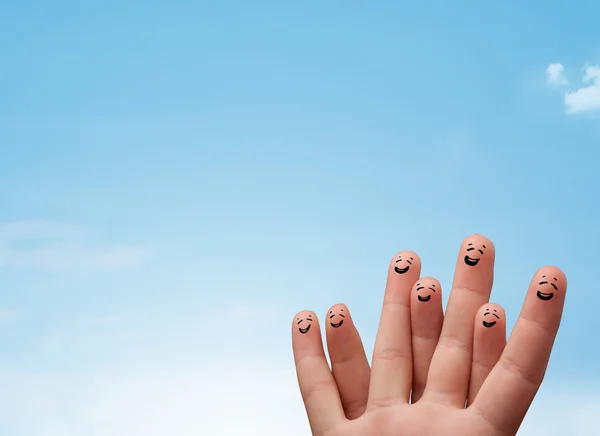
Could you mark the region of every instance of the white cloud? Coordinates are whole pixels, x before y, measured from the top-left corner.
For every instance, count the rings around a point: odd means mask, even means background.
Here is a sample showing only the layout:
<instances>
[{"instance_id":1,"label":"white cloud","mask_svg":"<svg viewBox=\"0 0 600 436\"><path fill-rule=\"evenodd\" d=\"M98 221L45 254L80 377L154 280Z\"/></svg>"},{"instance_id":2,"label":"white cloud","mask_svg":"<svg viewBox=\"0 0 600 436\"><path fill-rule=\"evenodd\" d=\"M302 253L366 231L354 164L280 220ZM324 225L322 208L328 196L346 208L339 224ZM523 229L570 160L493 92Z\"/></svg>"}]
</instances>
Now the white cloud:
<instances>
[{"instance_id":1,"label":"white cloud","mask_svg":"<svg viewBox=\"0 0 600 436\"><path fill-rule=\"evenodd\" d=\"M585 71L585 74L583 78L583 83L588 85L571 92L566 93L564 98L565 104L565 112L568 114L574 114L593 111L600 110L600 66L588 66Z\"/></svg>"},{"instance_id":2,"label":"white cloud","mask_svg":"<svg viewBox=\"0 0 600 436\"><path fill-rule=\"evenodd\" d=\"M129 436L133 435L156 436L176 435L181 436L213 435L226 436L273 436L283 434L291 436L304 436L310 433L293 371L241 359L228 365L198 367L194 369L173 369L116 374L108 372L70 376L56 373L32 374L21 372L0 372L0 383L3 387L3 393L0 397L0 433L12 436Z\"/></svg>"},{"instance_id":3,"label":"white cloud","mask_svg":"<svg viewBox=\"0 0 600 436\"><path fill-rule=\"evenodd\" d=\"M135 266L146 260L152 253L152 247L134 245L94 246L86 239L84 229L68 224L43 221L17 221L19 222L0 223L0 267L32 267L56 270L71 270L117 268Z\"/></svg>"},{"instance_id":4,"label":"white cloud","mask_svg":"<svg viewBox=\"0 0 600 436\"><path fill-rule=\"evenodd\" d=\"M563 73L564 69L563 65L559 63L553 63L548 66L546 70L547 76L547 83L553 85L560 86L569 84L566 78Z\"/></svg>"}]
</instances>

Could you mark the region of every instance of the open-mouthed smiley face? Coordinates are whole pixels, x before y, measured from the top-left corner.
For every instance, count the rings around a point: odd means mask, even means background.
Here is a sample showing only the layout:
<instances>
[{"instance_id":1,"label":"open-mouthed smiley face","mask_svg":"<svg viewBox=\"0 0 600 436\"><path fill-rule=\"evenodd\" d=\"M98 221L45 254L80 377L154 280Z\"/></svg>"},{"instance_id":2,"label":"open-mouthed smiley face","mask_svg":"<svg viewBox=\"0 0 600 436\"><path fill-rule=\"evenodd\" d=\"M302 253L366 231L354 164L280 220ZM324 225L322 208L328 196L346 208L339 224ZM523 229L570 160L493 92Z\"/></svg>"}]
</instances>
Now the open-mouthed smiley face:
<instances>
[{"instance_id":1,"label":"open-mouthed smiley face","mask_svg":"<svg viewBox=\"0 0 600 436\"><path fill-rule=\"evenodd\" d=\"M558 279L554 277L543 275L540 282L538 283L539 287L536 294L538 298L544 301L548 301L552 299L555 291L558 291L557 283Z\"/></svg>"},{"instance_id":2,"label":"open-mouthed smiley face","mask_svg":"<svg viewBox=\"0 0 600 436\"><path fill-rule=\"evenodd\" d=\"M398 257L395 262L394 271L399 274L404 274L409 271L410 267L411 265L412 267L412 263L415 259L409 255L400 253Z\"/></svg>"},{"instance_id":3,"label":"open-mouthed smiley face","mask_svg":"<svg viewBox=\"0 0 600 436\"><path fill-rule=\"evenodd\" d=\"M307 334L310 329L313 321L312 314L310 314L303 318L298 318L296 319L298 328L299 328L299 332L302 334Z\"/></svg>"},{"instance_id":4,"label":"open-mouthed smiley face","mask_svg":"<svg viewBox=\"0 0 600 436\"><path fill-rule=\"evenodd\" d=\"M436 283L431 279L424 278L420 280L416 285L417 297L418 301L423 302L427 302L431 299L432 293L436 293Z\"/></svg>"},{"instance_id":5,"label":"open-mouthed smiley face","mask_svg":"<svg viewBox=\"0 0 600 436\"><path fill-rule=\"evenodd\" d=\"M493 327L496 324L499 317L496 309L491 310L488 308L486 308L483 317L484 317L483 322L482 321L484 327L489 328ZM495 316L496 320L493 320ZM486 322L486 318L488 319Z\"/></svg>"},{"instance_id":6,"label":"open-mouthed smiley face","mask_svg":"<svg viewBox=\"0 0 600 436\"><path fill-rule=\"evenodd\" d=\"M330 325L334 328L338 328L342 326L345 318L344 309L339 309L336 311L330 311L329 314Z\"/></svg>"},{"instance_id":7,"label":"open-mouthed smiley face","mask_svg":"<svg viewBox=\"0 0 600 436\"><path fill-rule=\"evenodd\" d=\"M464 262L469 266L476 266L484 254L484 249L486 249L485 245L476 246L476 245L470 242L467 246L466 251L467 252L464 258Z\"/></svg>"}]
</instances>

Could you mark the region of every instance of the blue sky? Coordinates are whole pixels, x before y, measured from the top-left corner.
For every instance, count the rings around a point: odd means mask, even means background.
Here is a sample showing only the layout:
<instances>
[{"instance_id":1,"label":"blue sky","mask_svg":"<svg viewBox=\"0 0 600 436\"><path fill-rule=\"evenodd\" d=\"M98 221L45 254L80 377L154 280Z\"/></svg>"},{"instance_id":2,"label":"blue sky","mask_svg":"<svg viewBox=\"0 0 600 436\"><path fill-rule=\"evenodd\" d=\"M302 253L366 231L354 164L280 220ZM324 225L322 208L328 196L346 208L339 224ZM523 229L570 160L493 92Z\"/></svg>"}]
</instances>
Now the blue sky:
<instances>
[{"instance_id":1,"label":"blue sky","mask_svg":"<svg viewBox=\"0 0 600 436\"><path fill-rule=\"evenodd\" d=\"M565 422L592 422L584 407L600 403L595 309L600 303L594 277L600 234L597 229L600 149L600 41L596 27L600 4L580 2L581 8L556 1L485 5L475 1L414 3L329 1L289 3L151 1L92 5L60 0L8 2L0 4L0 355L0 378L8 393L0 403L0 433L9 436L127 434L149 421L145 436L222 430L218 420L245 415L245 429L262 435L278 433L280 416L297 423L299 435L307 432L290 362L289 321L296 311L307 308L323 313L334 303L347 302L371 353L389 258L400 249L415 249L423 258L423 274L439 278L448 298L457 248L464 237L475 232L491 237L498 250L493 300L505 306L512 328L533 272L547 263L562 267L569 278L569 293L562 325L545 383L523 435L558 434L557 413L548 413L541 405L578 404L558 416ZM246 402L232 402L222 391L227 382L235 389L264 392L264 409L250 413ZM178 407L160 401L178 398ZM198 417L198 403L206 413Z\"/></svg>"}]
</instances>

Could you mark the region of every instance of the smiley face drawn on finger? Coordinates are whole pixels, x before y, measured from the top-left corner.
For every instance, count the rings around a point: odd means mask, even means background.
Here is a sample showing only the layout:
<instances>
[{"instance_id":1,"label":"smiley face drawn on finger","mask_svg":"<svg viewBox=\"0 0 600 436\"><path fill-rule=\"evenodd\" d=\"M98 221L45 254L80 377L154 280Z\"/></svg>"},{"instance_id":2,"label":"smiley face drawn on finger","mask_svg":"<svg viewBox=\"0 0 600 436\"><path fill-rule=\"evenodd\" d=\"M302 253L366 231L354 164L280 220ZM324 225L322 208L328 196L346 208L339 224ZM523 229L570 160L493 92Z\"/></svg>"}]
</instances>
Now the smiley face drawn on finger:
<instances>
[{"instance_id":1,"label":"smiley face drawn on finger","mask_svg":"<svg viewBox=\"0 0 600 436\"><path fill-rule=\"evenodd\" d=\"M484 254L484 249L486 249L486 245L476 246L472 243L467 244L466 254L464 260L465 264L472 267L477 265L481 259Z\"/></svg>"},{"instance_id":2,"label":"smiley face drawn on finger","mask_svg":"<svg viewBox=\"0 0 600 436\"><path fill-rule=\"evenodd\" d=\"M310 329L313 321L312 314L308 314L305 318L298 318L296 319L298 328L300 333L303 334L307 334Z\"/></svg>"},{"instance_id":3,"label":"smiley face drawn on finger","mask_svg":"<svg viewBox=\"0 0 600 436\"><path fill-rule=\"evenodd\" d=\"M482 323L484 327L489 328L493 327L498 322L491 318L487 318L492 320L491 321L487 321L486 322L485 317L494 317L497 319L499 319L496 308L495 310L494 308L491 312L489 308L486 308L484 313L484 319Z\"/></svg>"},{"instance_id":4,"label":"smiley face drawn on finger","mask_svg":"<svg viewBox=\"0 0 600 436\"><path fill-rule=\"evenodd\" d=\"M552 299L554 295L554 292L558 290L557 284L558 280L556 277L552 277L545 275L543 275L540 282L538 283L539 287L536 293L538 298L544 301L548 301ZM547 291L542 293L542 290Z\"/></svg>"},{"instance_id":5,"label":"smiley face drawn on finger","mask_svg":"<svg viewBox=\"0 0 600 436\"><path fill-rule=\"evenodd\" d=\"M436 283L429 283L429 280L423 279L416 284L417 297L418 301L422 302L426 302L430 301L432 295L429 291L436 293Z\"/></svg>"},{"instance_id":6,"label":"smiley face drawn on finger","mask_svg":"<svg viewBox=\"0 0 600 436\"><path fill-rule=\"evenodd\" d=\"M395 262L394 271L399 274L404 274L409 271L411 265L414 260L414 258L408 255L404 254L399 254L398 257Z\"/></svg>"},{"instance_id":7,"label":"smiley face drawn on finger","mask_svg":"<svg viewBox=\"0 0 600 436\"><path fill-rule=\"evenodd\" d=\"M330 310L329 315L330 325L334 328L338 328L342 326L344 322L345 318L344 309L339 309L339 310L335 312Z\"/></svg>"}]
</instances>

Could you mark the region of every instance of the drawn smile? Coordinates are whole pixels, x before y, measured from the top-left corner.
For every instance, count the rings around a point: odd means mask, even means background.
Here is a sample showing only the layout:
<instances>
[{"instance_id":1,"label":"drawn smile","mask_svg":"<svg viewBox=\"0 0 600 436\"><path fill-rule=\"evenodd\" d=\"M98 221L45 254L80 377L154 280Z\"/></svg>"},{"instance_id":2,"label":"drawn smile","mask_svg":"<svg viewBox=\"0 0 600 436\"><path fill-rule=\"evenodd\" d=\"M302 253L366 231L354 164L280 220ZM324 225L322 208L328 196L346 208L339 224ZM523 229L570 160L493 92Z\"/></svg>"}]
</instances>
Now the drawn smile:
<instances>
[{"instance_id":1,"label":"drawn smile","mask_svg":"<svg viewBox=\"0 0 600 436\"><path fill-rule=\"evenodd\" d=\"M466 252L468 253L472 251L476 251L480 253L480 255L483 255L484 253L483 249L487 248L486 247L486 246L482 244L480 248L476 248L473 243L469 243L467 246ZM481 258L473 258L471 257L467 254L464 259L465 264L472 267L477 265L480 259Z\"/></svg>"},{"instance_id":2,"label":"drawn smile","mask_svg":"<svg viewBox=\"0 0 600 436\"><path fill-rule=\"evenodd\" d=\"M333 311L335 310L330 310L329 315L330 323L331 327L335 328L339 328L343 325L345 316L343 312L344 312L344 309L340 308L338 309L340 310ZM339 316L341 318L339 322L335 323L336 322L331 321L335 316Z\"/></svg>"},{"instance_id":3,"label":"drawn smile","mask_svg":"<svg viewBox=\"0 0 600 436\"><path fill-rule=\"evenodd\" d=\"M412 261L414 261L414 258L409 255L411 254L406 254L410 252L403 252L398 255L398 259L395 262L395 264L394 271L399 274L404 274L409 271L410 267L411 265L412 267ZM398 267L400 261L404 263L408 265L407 266L403 268Z\"/></svg>"},{"instance_id":4,"label":"drawn smile","mask_svg":"<svg viewBox=\"0 0 600 436\"><path fill-rule=\"evenodd\" d=\"M434 279L429 278L425 278L416 284L416 293L426 289L434 293L436 292L436 284L430 282ZM423 302L429 302L433 294L423 295L417 294L418 301Z\"/></svg>"},{"instance_id":5,"label":"drawn smile","mask_svg":"<svg viewBox=\"0 0 600 436\"><path fill-rule=\"evenodd\" d=\"M311 327L310 323L306 328L302 329L304 328L299 328L300 333L305 334L310 330Z\"/></svg>"},{"instance_id":6,"label":"drawn smile","mask_svg":"<svg viewBox=\"0 0 600 436\"><path fill-rule=\"evenodd\" d=\"M553 298L554 294L555 293L542 293L542 292L538 290L537 293L537 297L542 300L545 301L547 301Z\"/></svg>"},{"instance_id":7,"label":"drawn smile","mask_svg":"<svg viewBox=\"0 0 600 436\"><path fill-rule=\"evenodd\" d=\"M498 311L494 308L492 312L489 308L487 308L484 314L484 318L489 315L490 315L496 318L496 319L500 319L496 312ZM493 327L497 322L497 321L488 322L484 320L482 321L484 327L489 328Z\"/></svg>"},{"instance_id":8,"label":"drawn smile","mask_svg":"<svg viewBox=\"0 0 600 436\"><path fill-rule=\"evenodd\" d=\"M470 266L474 266L477 265L480 259L478 258L472 258L467 255L466 255L464 259L465 263Z\"/></svg>"},{"instance_id":9,"label":"drawn smile","mask_svg":"<svg viewBox=\"0 0 600 436\"><path fill-rule=\"evenodd\" d=\"M552 287L555 291L559 291L557 285L553 282L549 280L545 274L543 277L542 275L542 281L541 281L537 284L541 286L544 285L548 285ZM539 290L538 290L536 294L538 298L544 301L547 301L552 299L554 295L554 292L544 293ZM558 280L554 277L551 277L556 281Z\"/></svg>"}]
</instances>

